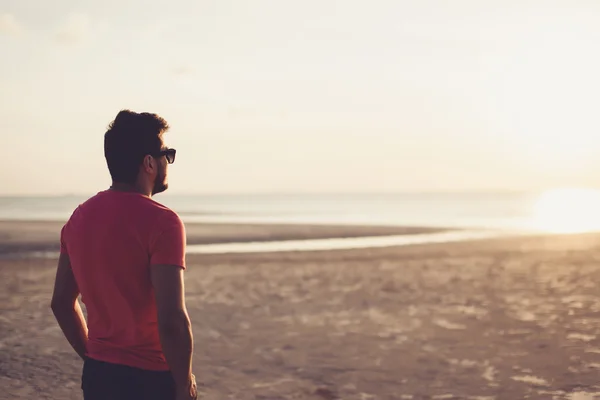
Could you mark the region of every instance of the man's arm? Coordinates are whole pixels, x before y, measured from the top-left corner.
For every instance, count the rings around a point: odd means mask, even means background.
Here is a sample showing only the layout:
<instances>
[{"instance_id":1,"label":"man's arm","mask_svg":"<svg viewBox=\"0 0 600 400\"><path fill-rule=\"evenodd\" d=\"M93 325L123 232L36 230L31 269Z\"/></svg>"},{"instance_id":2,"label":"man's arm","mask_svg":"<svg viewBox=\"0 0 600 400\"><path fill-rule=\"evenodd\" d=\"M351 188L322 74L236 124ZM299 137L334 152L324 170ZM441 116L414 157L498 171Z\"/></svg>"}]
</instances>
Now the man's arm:
<instances>
[{"instance_id":1,"label":"man's arm","mask_svg":"<svg viewBox=\"0 0 600 400\"><path fill-rule=\"evenodd\" d=\"M65 253L61 253L59 258L53 294L51 303L51 307L57 321L65 336L77 354L83 359L85 359L88 336L88 332L87 325L80 306L77 300L79 294L79 290L72 271L69 256Z\"/></svg>"},{"instance_id":2,"label":"man's arm","mask_svg":"<svg viewBox=\"0 0 600 400\"><path fill-rule=\"evenodd\" d=\"M151 279L154 291L158 317L159 334L163 352L175 381L178 393L187 393L191 398L195 398L196 385L192 372L193 339L190 321L185 304L184 295L183 268L173 265L158 264L150 266Z\"/></svg>"}]
</instances>

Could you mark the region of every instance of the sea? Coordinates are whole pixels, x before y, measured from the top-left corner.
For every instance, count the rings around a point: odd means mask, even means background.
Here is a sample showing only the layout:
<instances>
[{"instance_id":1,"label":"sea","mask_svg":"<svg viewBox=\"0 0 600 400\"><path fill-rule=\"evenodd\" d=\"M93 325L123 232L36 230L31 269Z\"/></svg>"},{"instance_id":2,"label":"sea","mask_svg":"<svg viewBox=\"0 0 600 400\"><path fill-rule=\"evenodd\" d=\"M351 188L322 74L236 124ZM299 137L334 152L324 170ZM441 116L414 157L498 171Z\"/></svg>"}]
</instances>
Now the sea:
<instances>
[{"instance_id":1,"label":"sea","mask_svg":"<svg viewBox=\"0 0 600 400\"><path fill-rule=\"evenodd\" d=\"M420 194L403 193L399 194L328 194L184 195L161 194L154 197L155 200L177 211L185 222L235 223L277 223L377 225L466 228L507 229L536 229L536 205L540 194L512 193L434 193ZM72 196L0 197L0 220L66 220L77 205L86 200L89 196Z\"/></svg>"},{"instance_id":2,"label":"sea","mask_svg":"<svg viewBox=\"0 0 600 400\"><path fill-rule=\"evenodd\" d=\"M250 252L298 250L316 250L375 247L420 243L455 241L506 235L548 232L552 224L551 218L564 207L569 208L569 204L554 204L555 211L542 201L549 196L542 193L512 193L415 193L371 194L284 194L196 195L162 194L155 196L155 200L175 210L185 222L191 223L316 224L405 226L451 228L452 232L367 238L340 238L262 243L235 243L188 246L188 253ZM0 220L32 220L65 221L77 205L86 200L89 196L14 197L0 197ZM595 225L586 225L586 230L600 230L600 218ZM580 213L575 215L583 215L583 222L590 222L586 215ZM577 209L576 204L571 204L571 208Z\"/></svg>"}]
</instances>

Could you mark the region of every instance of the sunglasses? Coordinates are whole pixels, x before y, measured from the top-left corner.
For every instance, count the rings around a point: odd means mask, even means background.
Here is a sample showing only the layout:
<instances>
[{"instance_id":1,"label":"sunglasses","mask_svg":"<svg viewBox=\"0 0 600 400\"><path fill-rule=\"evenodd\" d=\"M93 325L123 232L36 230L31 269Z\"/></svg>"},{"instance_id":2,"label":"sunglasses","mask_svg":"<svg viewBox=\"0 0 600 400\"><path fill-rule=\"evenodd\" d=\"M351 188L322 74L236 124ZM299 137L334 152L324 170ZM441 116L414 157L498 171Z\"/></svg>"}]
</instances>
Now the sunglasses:
<instances>
[{"instance_id":1,"label":"sunglasses","mask_svg":"<svg viewBox=\"0 0 600 400\"><path fill-rule=\"evenodd\" d=\"M176 150L171 148L167 148L167 149L162 150L154 154L153 153L153 157L160 157L165 156L167 161L169 164L173 164L175 160L176 152Z\"/></svg>"}]
</instances>

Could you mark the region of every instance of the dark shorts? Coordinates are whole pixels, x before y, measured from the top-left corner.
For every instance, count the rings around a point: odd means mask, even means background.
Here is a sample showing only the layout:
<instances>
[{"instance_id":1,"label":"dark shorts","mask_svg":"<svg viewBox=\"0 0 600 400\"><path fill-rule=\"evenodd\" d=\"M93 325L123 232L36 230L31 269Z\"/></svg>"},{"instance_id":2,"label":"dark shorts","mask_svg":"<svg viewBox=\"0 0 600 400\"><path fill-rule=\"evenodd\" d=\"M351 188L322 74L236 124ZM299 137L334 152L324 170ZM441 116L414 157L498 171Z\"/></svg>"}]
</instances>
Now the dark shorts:
<instances>
[{"instance_id":1,"label":"dark shorts","mask_svg":"<svg viewBox=\"0 0 600 400\"><path fill-rule=\"evenodd\" d=\"M88 358L84 363L82 378L82 387L84 400L175 400L175 384L170 371L149 371L122 365L108 363Z\"/></svg>"}]
</instances>

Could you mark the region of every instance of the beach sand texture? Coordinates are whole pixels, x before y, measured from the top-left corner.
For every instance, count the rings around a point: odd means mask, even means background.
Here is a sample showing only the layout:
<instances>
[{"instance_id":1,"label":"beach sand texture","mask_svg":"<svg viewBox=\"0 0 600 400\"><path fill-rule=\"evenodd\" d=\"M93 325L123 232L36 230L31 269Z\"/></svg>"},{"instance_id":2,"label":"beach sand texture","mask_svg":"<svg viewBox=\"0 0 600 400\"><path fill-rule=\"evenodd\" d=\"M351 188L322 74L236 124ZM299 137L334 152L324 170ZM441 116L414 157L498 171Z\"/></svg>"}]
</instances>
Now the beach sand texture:
<instances>
[{"instance_id":1,"label":"beach sand texture","mask_svg":"<svg viewBox=\"0 0 600 400\"><path fill-rule=\"evenodd\" d=\"M600 394L600 309L600 234L509 238L456 243L374 249L312 252L189 256L186 274L187 303L193 325L196 347L194 366L203 399L479 399L556 399L589 400ZM46 259L0 260L0 399L80 399L81 363L62 335L49 308L56 260ZM2 246L18 246L20 242L2 225Z\"/></svg>"}]
</instances>

